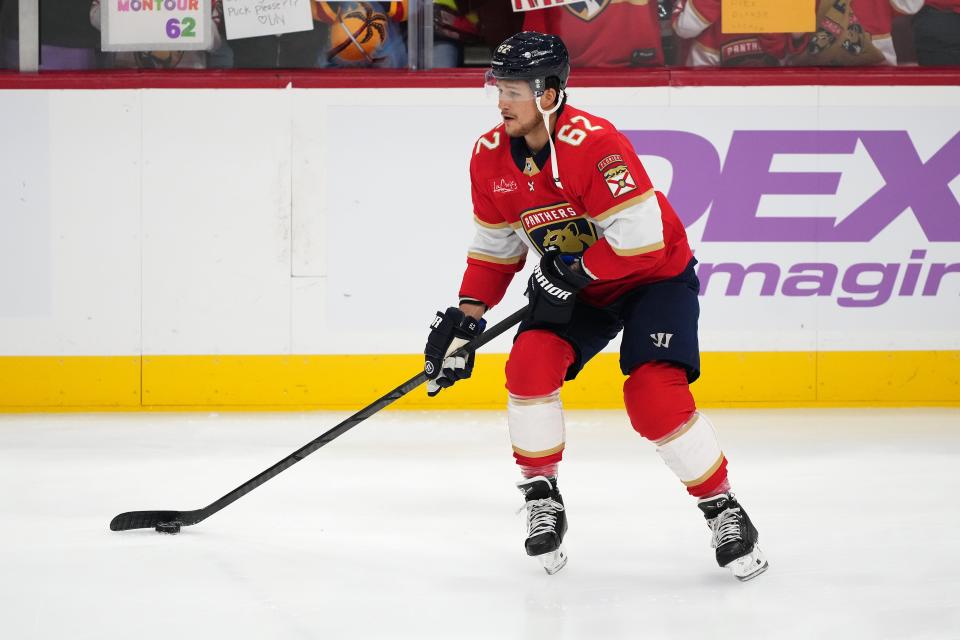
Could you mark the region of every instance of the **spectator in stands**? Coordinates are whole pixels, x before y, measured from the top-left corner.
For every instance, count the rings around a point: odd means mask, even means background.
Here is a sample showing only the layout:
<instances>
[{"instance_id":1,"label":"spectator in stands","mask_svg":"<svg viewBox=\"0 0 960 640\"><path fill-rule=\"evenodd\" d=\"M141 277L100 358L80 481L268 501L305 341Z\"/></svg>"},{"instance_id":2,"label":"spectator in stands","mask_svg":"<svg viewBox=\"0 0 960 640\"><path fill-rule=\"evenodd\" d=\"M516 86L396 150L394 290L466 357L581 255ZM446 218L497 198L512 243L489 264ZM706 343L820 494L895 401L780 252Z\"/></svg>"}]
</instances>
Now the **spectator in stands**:
<instances>
[{"instance_id":1,"label":"spectator in stands","mask_svg":"<svg viewBox=\"0 0 960 640\"><path fill-rule=\"evenodd\" d=\"M723 32L721 16L721 0L677 0L674 6L672 22L674 33L686 40L681 48L681 63L687 66L779 66L788 53L791 41L787 34L727 34Z\"/></svg>"},{"instance_id":2,"label":"spectator in stands","mask_svg":"<svg viewBox=\"0 0 960 640\"><path fill-rule=\"evenodd\" d=\"M502 0L471 0L471 9L477 12L478 20L478 25L482 41L490 52L509 37L523 30L524 13L513 11L510 1ZM486 59L484 66L490 62Z\"/></svg>"},{"instance_id":3,"label":"spectator in stands","mask_svg":"<svg viewBox=\"0 0 960 640\"><path fill-rule=\"evenodd\" d=\"M819 0L817 14L816 33L806 35L806 50L790 59L791 65L839 65L848 66L881 64L896 65L897 59L892 36L893 19L896 13L911 15L917 13L923 5L924 0L851 0L845 3L838 3L834 0Z\"/></svg>"},{"instance_id":4,"label":"spectator in stands","mask_svg":"<svg viewBox=\"0 0 960 640\"><path fill-rule=\"evenodd\" d=\"M403 68L407 66L407 49L404 32L400 25L406 23L408 15L408 0L385 2L327 2L314 0L312 7L315 21L329 24L329 37L316 62L319 67L356 67ZM354 44L346 41L336 44L338 35L346 31L354 35L361 34L368 29L375 30L376 41L383 43L369 51L358 52ZM359 21L361 25L358 29L356 16L367 16ZM361 36L358 41L367 39Z\"/></svg>"},{"instance_id":5,"label":"spectator in stands","mask_svg":"<svg viewBox=\"0 0 960 640\"><path fill-rule=\"evenodd\" d=\"M69 70L90 69L98 67L100 35L89 23L89 4L78 0L45 0L39 3L40 70ZM0 30L3 34L3 56L6 66L16 69L19 65L19 27L18 2L7 0L0 10Z\"/></svg>"},{"instance_id":6,"label":"spectator in stands","mask_svg":"<svg viewBox=\"0 0 960 640\"><path fill-rule=\"evenodd\" d=\"M482 43L478 23L477 13L471 10L466 0L434 0L434 33L433 68L448 68L462 66L464 46Z\"/></svg>"},{"instance_id":7,"label":"spectator in stands","mask_svg":"<svg viewBox=\"0 0 960 640\"><path fill-rule=\"evenodd\" d=\"M679 45L680 40L675 33L672 26L672 17L675 0L657 0L657 12L660 25L660 31L665 65L672 66L680 63Z\"/></svg>"},{"instance_id":8,"label":"spectator in stands","mask_svg":"<svg viewBox=\"0 0 960 640\"><path fill-rule=\"evenodd\" d=\"M925 6L913 18L914 42L919 65L960 65L960 0L926 0Z\"/></svg>"},{"instance_id":9,"label":"spectator in stands","mask_svg":"<svg viewBox=\"0 0 960 640\"><path fill-rule=\"evenodd\" d=\"M628 2L613 2L609 0L588 0L562 6L525 12L524 30L549 33L562 38L569 52L571 65L578 67L617 67L662 65L664 61L658 12L657 0L632 0Z\"/></svg>"},{"instance_id":10,"label":"spectator in stands","mask_svg":"<svg viewBox=\"0 0 960 640\"><path fill-rule=\"evenodd\" d=\"M155 51L144 51L104 52L103 57L104 66L115 68L143 68L166 69L178 68L191 69L204 69L208 67L208 55L207 51L153 50ZM211 44L208 51L217 50L223 46L222 30L223 22L222 0L211 0L211 13L210 18ZM89 19L92 26L97 30L101 30L101 0L91 0Z\"/></svg>"}]
</instances>

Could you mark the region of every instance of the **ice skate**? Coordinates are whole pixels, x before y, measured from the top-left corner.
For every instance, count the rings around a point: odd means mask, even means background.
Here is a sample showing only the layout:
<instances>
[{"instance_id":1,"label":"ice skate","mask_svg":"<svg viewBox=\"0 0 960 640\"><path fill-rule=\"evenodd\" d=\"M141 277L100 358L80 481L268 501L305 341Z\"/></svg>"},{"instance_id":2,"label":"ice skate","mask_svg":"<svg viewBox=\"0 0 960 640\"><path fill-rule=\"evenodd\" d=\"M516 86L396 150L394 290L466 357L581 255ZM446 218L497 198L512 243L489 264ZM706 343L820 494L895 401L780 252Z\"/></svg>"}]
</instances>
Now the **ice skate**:
<instances>
[{"instance_id":1,"label":"ice skate","mask_svg":"<svg viewBox=\"0 0 960 640\"><path fill-rule=\"evenodd\" d=\"M734 495L730 493L715 496L698 501L698 506L703 513L712 532L711 546L716 549L716 560L721 567L729 568L738 580L747 581L763 573L768 567L768 562L757 544L758 540L758 531Z\"/></svg>"},{"instance_id":2,"label":"ice skate","mask_svg":"<svg viewBox=\"0 0 960 640\"><path fill-rule=\"evenodd\" d=\"M525 542L525 548L528 555L539 559L547 574L553 575L565 566L567 559L562 543L567 528L567 524L562 497L556 485L556 478L548 478L541 475L517 483L518 487L524 495L525 505L520 509L527 511L527 536Z\"/></svg>"}]
</instances>

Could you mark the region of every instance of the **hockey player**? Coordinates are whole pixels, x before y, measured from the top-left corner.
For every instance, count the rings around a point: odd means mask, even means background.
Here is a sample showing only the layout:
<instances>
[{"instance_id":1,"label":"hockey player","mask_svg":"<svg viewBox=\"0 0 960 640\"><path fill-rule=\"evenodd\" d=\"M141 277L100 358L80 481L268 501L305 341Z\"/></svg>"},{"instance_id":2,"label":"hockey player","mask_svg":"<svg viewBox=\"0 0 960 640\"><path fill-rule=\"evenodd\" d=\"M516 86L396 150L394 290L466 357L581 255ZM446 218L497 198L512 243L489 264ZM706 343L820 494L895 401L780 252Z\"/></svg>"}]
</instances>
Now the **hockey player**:
<instances>
[{"instance_id":1,"label":"hockey player","mask_svg":"<svg viewBox=\"0 0 960 640\"><path fill-rule=\"evenodd\" d=\"M526 31L508 38L495 50L487 83L497 91L502 122L476 141L470 167L476 232L460 289L460 305L436 314L424 353L430 396L472 374L474 357L447 357L450 352L482 332L484 312L500 302L514 274L523 267L528 249L540 256L528 283L529 315L520 326L506 366L509 429L514 455L524 478L517 485L524 495L528 529L526 554L538 557L550 575L567 563L562 544L568 518L557 484L557 469L564 450L564 420L559 393L564 380L570 380L622 330L620 364L625 375L624 400L633 428L656 444L659 455L695 498L711 529L717 562L743 581L761 574L768 566L757 545L757 531L729 488L727 465L710 422L696 407L688 385L700 375L697 333L699 284L683 226L663 194L655 191L629 142L609 121L567 105L565 90L570 68L566 47L557 36Z\"/></svg>"}]
</instances>

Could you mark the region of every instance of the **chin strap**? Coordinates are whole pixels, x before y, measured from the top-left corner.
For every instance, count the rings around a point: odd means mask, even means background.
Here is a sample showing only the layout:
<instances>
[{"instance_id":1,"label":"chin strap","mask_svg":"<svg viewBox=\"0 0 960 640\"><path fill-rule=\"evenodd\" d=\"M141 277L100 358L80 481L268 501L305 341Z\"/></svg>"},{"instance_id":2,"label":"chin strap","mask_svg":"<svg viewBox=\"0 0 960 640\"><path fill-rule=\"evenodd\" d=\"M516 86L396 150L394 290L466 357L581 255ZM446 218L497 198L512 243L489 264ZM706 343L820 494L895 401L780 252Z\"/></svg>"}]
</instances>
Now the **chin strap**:
<instances>
[{"instance_id":1,"label":"chin strap","mask_svg":"<svg viewBox=\"0 0 960 640\"><path fill-rule=\"evenodd\" d=\"M548 143L550 147L550 156L553 179L558 189L564 189L560 179L556 157L556 150L553 141L552 133L549 124L549 117L559 109L563 102L564 92L560 90L554 107L548 110L544 110L541 105L539 97L535 99L536 105L538 110L542 115L543 121L548 134Z\"/></svg>"}]
</instances>

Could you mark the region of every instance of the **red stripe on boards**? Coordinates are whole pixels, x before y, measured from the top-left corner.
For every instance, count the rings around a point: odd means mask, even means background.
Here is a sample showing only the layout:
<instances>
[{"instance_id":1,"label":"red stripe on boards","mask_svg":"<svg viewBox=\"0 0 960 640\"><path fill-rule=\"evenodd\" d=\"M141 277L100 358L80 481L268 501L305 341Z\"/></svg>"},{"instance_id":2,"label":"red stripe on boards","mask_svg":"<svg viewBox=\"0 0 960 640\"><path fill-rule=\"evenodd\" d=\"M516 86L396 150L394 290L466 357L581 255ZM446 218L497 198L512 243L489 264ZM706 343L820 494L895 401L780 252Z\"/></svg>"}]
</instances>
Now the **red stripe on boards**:
<instances>
[{"instance_id":1,"label":"red stripe on boards","mask_svg":"<svg viewBox=\"0 0 960 640\"><path fill-rule=\"evenodd\" d=\"M15 71L0 71L0 89L45 89L70 90L151 88L156 89L195 89L304 88L369 89L394 88L481 88L485 69L472 68L419 71L384 69L276 70L112 70L23 73ZM820 68L732 69L719 68L635 69L575 69L571 76L570 87L734 86L960 86L960 67L872 67L868 68Z\"/></svg>"}]
</instances>

